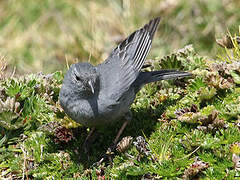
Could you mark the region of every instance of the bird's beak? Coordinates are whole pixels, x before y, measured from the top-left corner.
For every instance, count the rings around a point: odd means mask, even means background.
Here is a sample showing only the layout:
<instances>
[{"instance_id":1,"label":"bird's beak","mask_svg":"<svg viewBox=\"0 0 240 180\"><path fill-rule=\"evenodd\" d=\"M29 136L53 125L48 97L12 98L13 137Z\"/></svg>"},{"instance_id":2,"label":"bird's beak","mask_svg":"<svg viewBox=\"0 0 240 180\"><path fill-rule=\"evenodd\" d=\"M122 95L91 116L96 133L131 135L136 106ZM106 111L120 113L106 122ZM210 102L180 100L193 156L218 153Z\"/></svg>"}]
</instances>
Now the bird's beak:
<instances>
[{"instance_id":1,"label":"bird's beak","mask_svg":"<svg viewBox=\"0 0 240 180\"><path fill-rule=\"evenodd\" d=\"M92 93L93 95L95 91L94 90L93 84L91 80L89 80L88 83L89 87L90 86Z\"/></svg>"}]
</instances>

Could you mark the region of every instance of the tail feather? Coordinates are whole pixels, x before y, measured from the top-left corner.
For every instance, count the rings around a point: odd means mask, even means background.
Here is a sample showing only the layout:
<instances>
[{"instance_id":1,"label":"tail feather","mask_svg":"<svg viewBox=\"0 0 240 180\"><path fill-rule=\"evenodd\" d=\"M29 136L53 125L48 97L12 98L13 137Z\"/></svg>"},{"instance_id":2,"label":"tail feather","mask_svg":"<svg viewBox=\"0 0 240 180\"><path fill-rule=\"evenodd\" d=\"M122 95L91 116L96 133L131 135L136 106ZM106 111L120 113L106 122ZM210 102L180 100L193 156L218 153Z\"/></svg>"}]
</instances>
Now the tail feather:
<instances>
[{"instance_id":1,"label":"tail feather","mask_svg":"<svg viewBox=\"0 0 240 180\"><path fill-rule=\"evenodd\" d=\"M163 80L176 79L174 78L187 77L192 75L192 74L188 72L179 71L175 70L161 70L157 71L149 72L152 74L150 74L151 76L149 80L151 82Z\"/></svg>"},{"instance_id":2,"label":"tail feather","mask_svg":"<svg viewBox=\"0 0 240 180\"><path fill-rule=\"evenodd\" d=\"M145 72L141 72L138 78L135 82L136 84L134 85L139 86L141 86L145 84L162 80L177 79L175 78L186 77L192 76L192 74L188 72L179 71L175 70L158 70L160 71Z\"/></svg>"}]
</instances>

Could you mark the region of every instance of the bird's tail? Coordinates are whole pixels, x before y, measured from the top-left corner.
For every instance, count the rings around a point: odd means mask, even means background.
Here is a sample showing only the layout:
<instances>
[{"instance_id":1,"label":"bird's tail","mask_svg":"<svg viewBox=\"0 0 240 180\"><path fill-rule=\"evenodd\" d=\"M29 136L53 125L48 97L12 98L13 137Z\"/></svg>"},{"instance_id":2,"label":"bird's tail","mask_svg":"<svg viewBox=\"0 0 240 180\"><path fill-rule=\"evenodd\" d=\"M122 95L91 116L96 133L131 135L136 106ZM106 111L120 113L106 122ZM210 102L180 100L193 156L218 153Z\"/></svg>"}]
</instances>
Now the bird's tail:
<instances>
[{"instance_id":1,"label":"bird's tail","mask_svg":"<svg viewBox=\"0 0 240 180\"><path fill-rule=\"evenodd\" d=\"M190 76L193 74L186 72L185 72L174 70L158 70L160 71L156 71L150 72L151 77L150 77L149 81L152 82L158 81L161 80L176 79L174 78L185 77Z\"/></svg>"},{"instance_id":2,"label":"bird's tail","mask_svg":"<svg viewBox=\"0 0 240 180\"><path fill-rule=\"evenodd\" d=\"M154 82L162 80L166 80L178 78L183 77L187 77L192 75L192 74L188 72L184 72L175 70L160 70L158 71L147 72L143 72L140 74L140 78L137 79L141 81L142 82L137 82L137 84L146 84L152 82Z\"/></svg>"}]
</instances>

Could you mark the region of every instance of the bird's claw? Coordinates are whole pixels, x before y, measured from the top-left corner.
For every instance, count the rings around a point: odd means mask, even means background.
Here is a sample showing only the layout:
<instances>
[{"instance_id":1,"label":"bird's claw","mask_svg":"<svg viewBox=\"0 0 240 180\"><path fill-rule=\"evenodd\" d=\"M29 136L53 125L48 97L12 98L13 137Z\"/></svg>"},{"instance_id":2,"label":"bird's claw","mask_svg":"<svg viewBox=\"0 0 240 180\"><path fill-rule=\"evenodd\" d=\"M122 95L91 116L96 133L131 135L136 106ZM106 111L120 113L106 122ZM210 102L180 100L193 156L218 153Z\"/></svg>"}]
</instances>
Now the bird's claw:
<instances>
[{"instance_id":1,"label":"bird's claw","mask_svg":"<svg viewBox=\"0 0 240 180\"><path fill-rule=\"evenodd\" d=\"M113 145L109 147L105 153L101 158L99 161L94 163L93 166L100 166L105 160L106 162L107 158L112 165L112 157L114 154L114 152L116 145L113 144Z\"/></svg>"}]
</instances>

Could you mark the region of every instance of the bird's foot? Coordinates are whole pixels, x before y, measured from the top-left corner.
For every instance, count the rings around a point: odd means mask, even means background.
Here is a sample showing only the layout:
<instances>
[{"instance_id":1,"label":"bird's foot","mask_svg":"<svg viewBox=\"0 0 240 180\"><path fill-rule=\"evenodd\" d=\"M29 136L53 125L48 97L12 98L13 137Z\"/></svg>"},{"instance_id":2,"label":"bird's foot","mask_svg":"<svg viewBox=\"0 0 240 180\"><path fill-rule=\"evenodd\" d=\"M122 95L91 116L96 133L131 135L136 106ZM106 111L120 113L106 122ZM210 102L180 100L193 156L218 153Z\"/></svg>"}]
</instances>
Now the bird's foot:
<instances>
[{"instance_id":1,"label":"bird's foot","mask_svg":"<svg viewBox=\"0 0 240 180\"><path fill-rule=\"evenodd\" d=\"M110 164L112 164L112 158L114 154L114 150L115 150L114 146L110 146L112 147L109 147L105 153L98 162L94 163L93 166L100 166L104 161L109 160Z\"/></svg>"}]
</instances>

